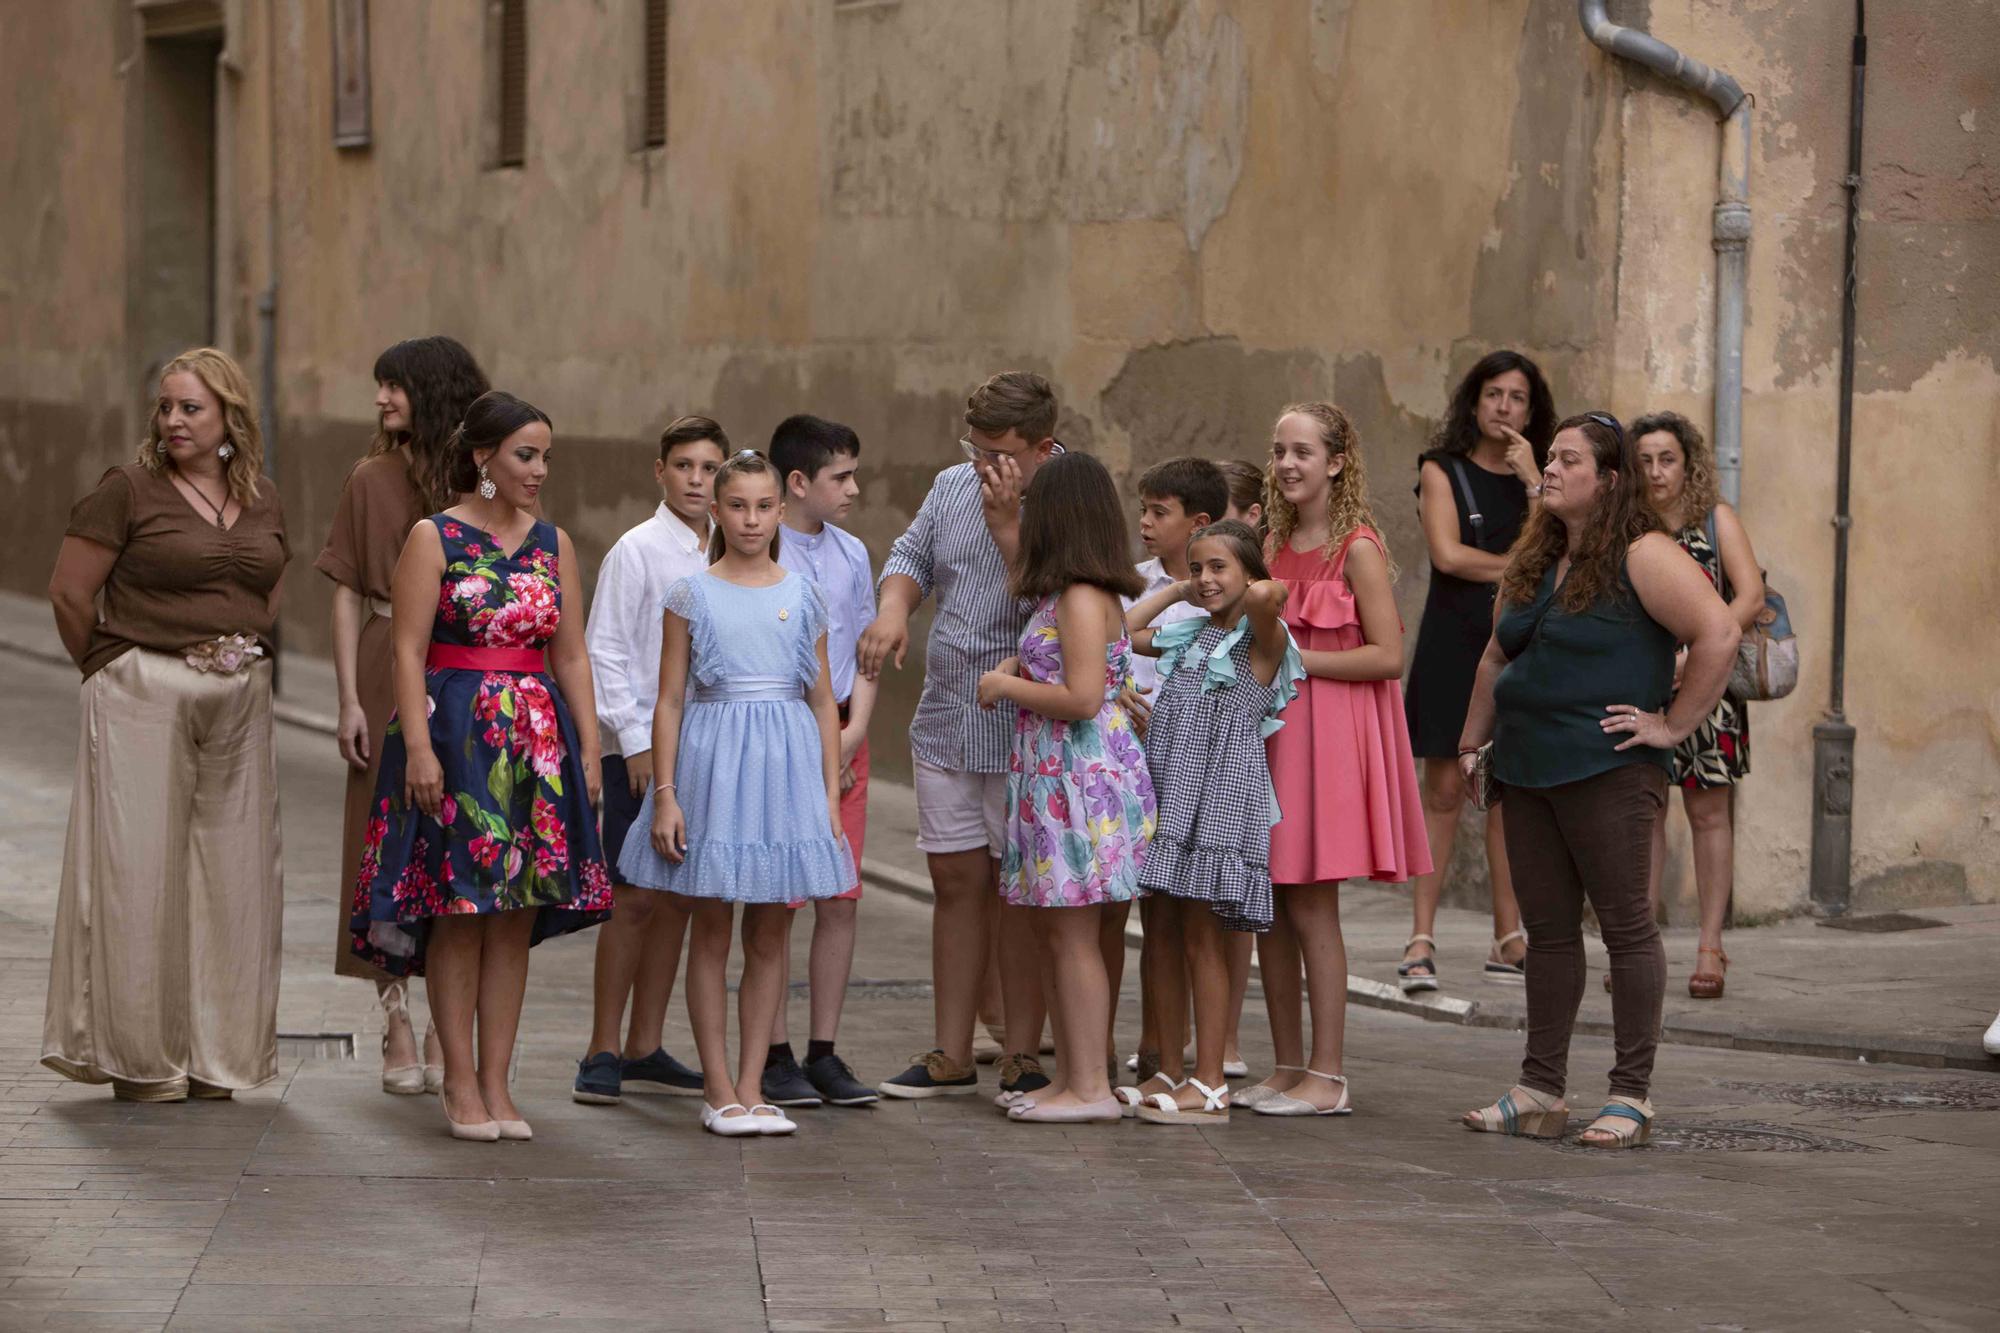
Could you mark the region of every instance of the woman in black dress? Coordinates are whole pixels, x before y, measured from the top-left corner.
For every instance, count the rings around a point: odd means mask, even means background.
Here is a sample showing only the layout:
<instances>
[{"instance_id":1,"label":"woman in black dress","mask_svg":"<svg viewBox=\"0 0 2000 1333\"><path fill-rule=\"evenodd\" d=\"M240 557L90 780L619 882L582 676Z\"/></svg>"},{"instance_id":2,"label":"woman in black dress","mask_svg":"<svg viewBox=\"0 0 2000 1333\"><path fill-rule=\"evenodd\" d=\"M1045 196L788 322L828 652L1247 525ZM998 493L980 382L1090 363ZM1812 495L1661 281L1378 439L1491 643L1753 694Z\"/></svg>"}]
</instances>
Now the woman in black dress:
<instances>
[{"instance_id":1,"label":"woman in black dress","mask_svg":"<svg viewBox=\"0 0 2000 1333\"><path fill-rule=\"evenodd\" d=\"M1536 494L1557 414L1546 382L1535 362L1516 352L1500 349L1479 360L1459 383L1432 448L1421 457L1418 496L1431 569L1429 590L1404 696L1414 756L1421 762L1427 832L1434 870L1414 880L1413 933L1397 972L1404 992L1438 989L1434 921L1466 794L1457 761L1458 742L1481 655L1491 634L1495 589ZM1487 812L1486 845L1492 891L1494 940L1483 970L1489 980L1519 984L1526 952L1497 809Z\"/></svg>"}]
</instances>

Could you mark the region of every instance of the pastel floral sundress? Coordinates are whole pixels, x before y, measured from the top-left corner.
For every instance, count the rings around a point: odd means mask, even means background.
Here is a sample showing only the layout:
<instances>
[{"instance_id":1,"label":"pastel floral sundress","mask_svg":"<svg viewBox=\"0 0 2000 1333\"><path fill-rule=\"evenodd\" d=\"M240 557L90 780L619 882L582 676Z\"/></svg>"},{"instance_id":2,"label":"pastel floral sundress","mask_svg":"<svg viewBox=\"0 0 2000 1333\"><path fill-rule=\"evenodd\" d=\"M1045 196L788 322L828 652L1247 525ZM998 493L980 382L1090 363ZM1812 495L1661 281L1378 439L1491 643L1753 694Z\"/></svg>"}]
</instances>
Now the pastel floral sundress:
<instances>
[{"instance_id":1,"label":"pastel floral sundress","mask_svg":"<svg viewBox=\"0 0 2000 1333\"><path fill-rule=\"evenodd\" d=\"M1004 901L1017 906L1068 907L1127 901L1140 896L1139 873L1157 818L1155 791L1141 745L1118 695L1130 669L1130 640L1122 634L1107 649L1102 706L1093 718L1079 722L1060 721L1026 709L1019 710L1008 778L1007 833L1001 860L1001 891ZM1021 674L1036 682L1061 683L1065 680L1056 620L1056 598L1039 602L1020 641Z\"/></svg>"},{"instance_id":2,"label":"pastel floral sundress","mask_svg":"<svg viewBox=\"0 0 2000 1333\"><path fill-rule=\"evenodd\" d=\"M534 943L608 919L613 893L584 779L574 721L552 676L540 673L430 667L426 672L431 744L443 770L445 796L435 821L403 799L407 759L400 719L391 719L361 858L350 930L354 954L395 975L422 975L429 924L435 916L537 909ZM505 554L491 535L461 520L434 514L447 562L432 630L432 642L470 647L547 649L562 616L556 529L538 520L515 552Z\"/></svg>"}]
</instances>

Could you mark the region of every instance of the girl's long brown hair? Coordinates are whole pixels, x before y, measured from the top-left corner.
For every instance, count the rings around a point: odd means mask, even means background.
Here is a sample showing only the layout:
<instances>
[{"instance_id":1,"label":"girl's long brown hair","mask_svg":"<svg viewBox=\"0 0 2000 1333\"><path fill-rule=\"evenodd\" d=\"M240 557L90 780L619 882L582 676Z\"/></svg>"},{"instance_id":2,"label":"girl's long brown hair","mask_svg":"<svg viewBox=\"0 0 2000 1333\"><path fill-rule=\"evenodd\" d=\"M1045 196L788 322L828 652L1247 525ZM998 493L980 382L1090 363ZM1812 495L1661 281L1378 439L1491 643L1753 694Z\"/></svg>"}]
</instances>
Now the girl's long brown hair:
<instances>
[{"instance_id":1,"label":"girl's long brown hair","mask_svg":"<svg viewBox=\"0 0 2000 1333\"><path fill-rule=\"evenodd\" d=\"M1146 586L1131 559L1124 507L1110 474L1096 458L1078 452L1057 455L1038 469L1029 485L1022 511L1018 552L1012 579L1014 596L1037 599L1059 594L1075 583L1088 583L1127 598L1139 596Z\"/></svg>"},{"instance_id":2,"label":"girl's long brown hair","mask_svg":"<svg viewBox=\"0 0 2000 1333\"><path fill-rule=\"evenodd\" d=\"M1500 585L1501 598L1512 605L1533 602L1548 571L1568 554L1572 564L1562 584L1559 602L1565 611L1577 614L1617 592L1628 548L1643 535L1659 530L1659 523L1650 506L1631 443L1609 415L1596 412L1564 418L1556 427L1556 437L1575 429L1589 441L1602 489L1589 516L1573 528L1542 507L1537 507L1514 546Z\"/></svg>"},{"instance_id":3,"label":"girl's long brown hair","mask_svg":"<svg viewBox=\"0 0 2000 1333\"><path fill-rule=\"evenodd\" d=\"M1330 479L1326 503L1328 537L1321 556L1330 560L1350 533L1363 526L1380 533L1370 505L1364 464L1360 453L1358 432L1344 410L1327 401L1289 404L1280 412L1278 420L1296 413L1315 421L1321 442L1332 458L1345 458L1340 472ZM1282 496L1274 467L1266 469L1264 512L1269 532L1268 549L1273 552L1287 548L1302 519L1298 509ZM1383 549L1392 581L1396 575L1396 566L1384 543Z\"/></svg>"}]
</instances>

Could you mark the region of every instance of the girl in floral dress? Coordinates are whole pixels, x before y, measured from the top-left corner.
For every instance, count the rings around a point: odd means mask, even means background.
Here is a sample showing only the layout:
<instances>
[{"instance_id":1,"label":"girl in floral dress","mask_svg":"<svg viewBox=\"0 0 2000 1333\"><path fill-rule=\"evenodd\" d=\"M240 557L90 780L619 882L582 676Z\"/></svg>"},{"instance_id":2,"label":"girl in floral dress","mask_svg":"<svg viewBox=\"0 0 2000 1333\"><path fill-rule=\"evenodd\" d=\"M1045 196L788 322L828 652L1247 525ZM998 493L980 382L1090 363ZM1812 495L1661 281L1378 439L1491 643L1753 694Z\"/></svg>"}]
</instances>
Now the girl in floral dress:
<instances>
[{"instance_id":1,"label":"girl in floral dress","mask_svg":"<svg viewBox=\"0 0 2000 1333\"><path fill-rule=\"evenodd\" d=\"M1011 1104L1010 1117L1030 1122L1116 1121L1122 1109L1106 1078L1111 1000L1104 927L1108 916L1129 911L1157 807L1142 748L1118 696L1128 673L1130 651L1120 599L1144 591L1130 558L1122 505L1108 472L1089 455L1066 454L1043 465L1032 480L1023 509L1012 591L1036 602L1018 656L982 676L977 693L982 708L1008 703L1019 710L1007 791L1007 835L1000 869L1002 898L1011 905L1038 907L1045 963L1055 983L1060 1074L1055 1083ZM1122 930L1114 946L1123 953Z\"/></svg>"},{"instance_id":2,"label":"girl in floral dress","mask_svg":"<svg viewBox=\"0 0 2000 1333\"><path fill-rule=\"evenodd\" d=\"M473 497L416 525L397 565L392 590L397 715L386 734L375 805L363 846L350 923L354 953L392 976L425 975L444 1056L442 1103L454 1137L486 1141L532 1137L509 1095L508 1079L532 943L604 921L613 901L593 816L599 773L596 717L581 617L562 614L580 598L569 536L529 512L547 475L551 433L547 415L507 393L492 391L473 402L454 438L450 456L454 488Z\"/></svg>"}]
</instances>

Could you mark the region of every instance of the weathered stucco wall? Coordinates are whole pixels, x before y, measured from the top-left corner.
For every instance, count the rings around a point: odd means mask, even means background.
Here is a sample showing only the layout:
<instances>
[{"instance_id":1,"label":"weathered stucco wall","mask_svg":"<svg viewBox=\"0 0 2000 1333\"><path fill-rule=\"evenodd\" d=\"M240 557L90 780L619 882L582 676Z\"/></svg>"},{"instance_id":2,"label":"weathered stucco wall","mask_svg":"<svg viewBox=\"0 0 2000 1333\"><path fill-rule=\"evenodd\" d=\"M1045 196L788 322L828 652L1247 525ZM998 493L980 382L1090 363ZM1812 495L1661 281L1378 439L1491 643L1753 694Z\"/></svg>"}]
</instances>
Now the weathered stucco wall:
<instances>
[{"instance_id":1,"label":"weathered stucco wall","mask_svg":"<svg viewBox=\"0 0 2000 1333\"><path fill-rule=\"evenodd\" d=\"M1677 406L1706 422L1711 381L1713 117L1670 86L1609 61L1582 38L1568 0L1016 0L987 4L678 1L671 7L668 146L632 152L637 0L531 3L527 159L521 170L485 170L486 16L476 0L371 7L372 146L333 148L331 26L327 0L237 6L223 114L219 340L251 359L275 159L280 474L301 563L288 587L288 642L323 648L327 589L305 566L369 428L372 358L392 339L445 330L473 346L494 379L552 412L560 449L547 503L589 562L651 506L647 441L673 414L712 411L747 445L797 409L851 421L866 441L861 533L879 558L947 462L965 390L996 368L1049 372L1065 399L1060 433L1126 476L1180 451L1258 458L1278 405L1331 395L1360 422L1380 519L1404 570L1398 593L1413 631L1426 572L1411 493L1415 458L1463 367L1494 345L1518 345L1543 360L1563 408ZM1995 186L1992 174L1994 6L1953 0L1877 14L1864 278L1851 711L1861 729L1857 869L1867 875L1933 859L1965 865L1971 894L2000 898L1994 870L1996 672L1955 621L1992 600L1996 557L1959 536L1995 502ZM1839 5L1658 0L1613 11L1731 70L1758 95L1744 517L1805 631L1810 675L1796 700L1757 710L1757 771L1745 790L1740 910L1782 911L1803 899L1810 725L1824 696L1846 18ZM23 258L0 289L10 356L0 359L1 512L23 557L7 565L8 586L39 591L70 498L138 434L131 312L146 279L130 257L148 202L131 188L148 48L125 0L0 9L0 38L51 76L17 88L0 213L0 244ZM913 704L918 660L886 704L892 722Z\"/></svg>"}]
</instances>

